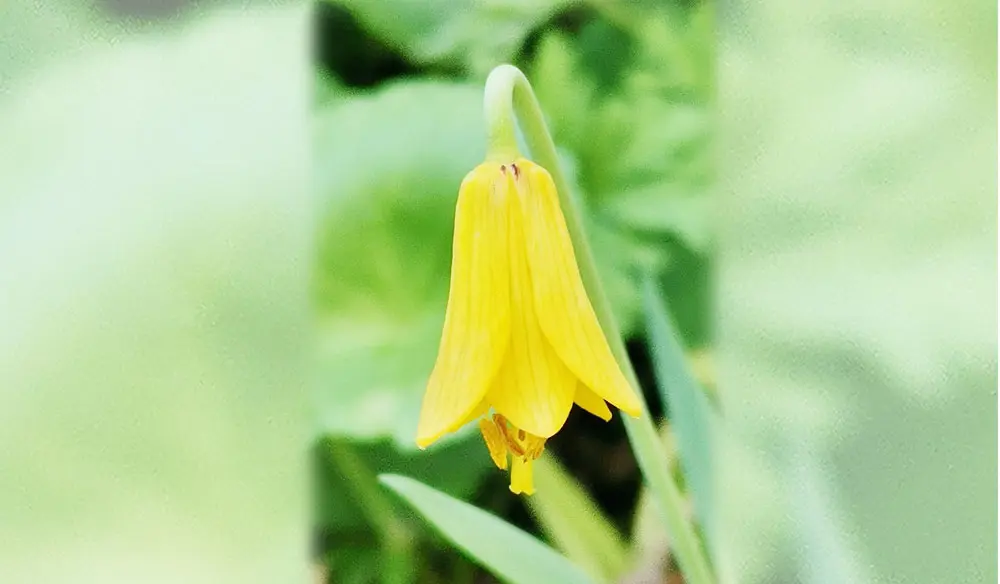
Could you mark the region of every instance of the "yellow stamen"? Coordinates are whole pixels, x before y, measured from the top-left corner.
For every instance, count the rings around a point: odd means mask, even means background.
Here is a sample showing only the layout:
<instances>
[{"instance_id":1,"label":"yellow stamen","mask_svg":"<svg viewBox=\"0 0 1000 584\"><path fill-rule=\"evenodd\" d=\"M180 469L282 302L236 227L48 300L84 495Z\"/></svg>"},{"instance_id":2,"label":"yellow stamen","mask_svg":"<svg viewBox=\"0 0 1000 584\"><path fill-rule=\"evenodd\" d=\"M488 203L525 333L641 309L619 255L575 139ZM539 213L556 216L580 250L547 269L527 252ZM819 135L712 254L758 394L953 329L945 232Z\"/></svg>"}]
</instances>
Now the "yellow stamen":
<instances>
[{"instance_id":1,"label":"yellow stamen","mask_svg":"<svg viewBox=\"0 0 1000 584\"><path fill-rule=\"evenodd\" d=\"M518 428L500 414L496 413L492 416L494 424L505 440L507 448L513 455L528 458L532 460L537 459L543 451L546 439L532 434Z\"/></svg>"},{"instance_id":2,"label":"yellow stamen","mask_svg":"<svg viewBox=\"0 0 1000 584\"><path fill-rule=\"evenodd\" d=\"M508 453L511 458L511 491L517 494L523 493L529 495L534 493L531 463L541 455L544 450L545 438L537 436L515 426L500 414L496 413L489 419L480 419L479 426L493 462L502 470L508 469Z\"/></svg>"},{"instance_id":3,"label":"yellow stamen","mask_svg":"<svg viewBox=\"0 0 1000 584\"><path fill-rule=\"evenodd\" d=\"M506 470L508 467L507 457L508 451L506 439L496 424L484 418L479 420L479 426L490 455L493 461L499 469Z\"/></svg>"}]
</instances>

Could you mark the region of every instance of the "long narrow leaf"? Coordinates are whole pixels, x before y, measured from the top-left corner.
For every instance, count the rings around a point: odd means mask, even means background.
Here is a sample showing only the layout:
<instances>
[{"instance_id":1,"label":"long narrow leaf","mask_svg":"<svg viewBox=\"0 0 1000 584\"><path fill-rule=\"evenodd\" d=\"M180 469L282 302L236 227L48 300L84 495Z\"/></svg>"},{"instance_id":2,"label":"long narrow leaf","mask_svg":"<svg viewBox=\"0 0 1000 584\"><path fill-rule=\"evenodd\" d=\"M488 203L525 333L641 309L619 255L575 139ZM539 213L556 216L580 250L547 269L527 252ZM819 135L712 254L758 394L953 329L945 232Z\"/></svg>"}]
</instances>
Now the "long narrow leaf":
<instances>
[{"instance_id":1,"label":"long narrow leaf","mask_svg":"<svg viewBox=\"0 0 1000 584\"><path fill-rule=\"evenodd\" d=\"M592 584L593 580L578 567L554 550L527 534L497 517L407 477L396 475L380 475L380 481L397 493L457 548L474 561L502 580L511 584Z\"/></svg>"},{"instance_id":2,"label":"long narrow leaf","mask_svg":"<svg viewBox=\"0 0 1000 584\"><path fill-rule=\"evenodd\" d=\"M713 435L717 422L717 415L704 391L698 384L690 372L676 331L666 310L664 301L652 280L647 278L644 284L644 301L652 360L658 387L669 412L671 426L676 434L678 451L687 486L693 498L695 513L712 549L714 520L713 513L714 496L713 483Z\"/></svg>"},{"instance_id":3,"label":"long narrow leaf","mask_svg":"<svg viewBox=\"0 0 1000 584\"><path fill-rule=\"evenodd\" d=\"M537 491L535 495L527 499L528 506L544 531L565 555L596 579L606 581L617 580L627 567L629 557L623 537L577 481L569 475L550 453L536 460L534 474Z\"/></svg>"}]
</instances>

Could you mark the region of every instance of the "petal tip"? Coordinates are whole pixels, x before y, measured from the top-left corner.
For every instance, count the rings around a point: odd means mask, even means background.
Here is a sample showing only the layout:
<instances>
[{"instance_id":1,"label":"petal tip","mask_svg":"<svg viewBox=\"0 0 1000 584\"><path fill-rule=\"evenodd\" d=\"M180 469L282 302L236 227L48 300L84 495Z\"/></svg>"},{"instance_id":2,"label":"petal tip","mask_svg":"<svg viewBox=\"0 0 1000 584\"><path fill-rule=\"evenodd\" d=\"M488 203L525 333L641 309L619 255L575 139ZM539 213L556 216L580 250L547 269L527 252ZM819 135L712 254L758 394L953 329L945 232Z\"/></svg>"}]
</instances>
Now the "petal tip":
<instances>
[{"instance_id":1,"label":"petal tip","mask_svg":"<svg viewBox=\"0 0 1000 584\"><path fill-rule=\"evenodd\" d=\"M642 407L631 407L628 409L623 409L621 410L630 416L630 417L634 418L638 418L642 417Z\"/></svg>"},{"instance_id":2,"label":"petal tip","mask_svg":"<svg viewBox=\"0 0 1000 584\"><path fill-rule=\"evenodd\" d=\"M417 446L421 450L425 450L429 446L439 439L442 433L438 433L437 435L418 434L415 441Z\"/></svg>"},{"instance_id":3,"label":"petal tip","mask_svg":"<svg viewBox=\"0 0 1000 584\"><path fill-rule=\"evenodd\" d=\"M534 489L527 489L523 490L518 488L516 488L512 483L509 488L509 489L513 494L517 495L530 496L534 494Z\"/></svg>"},{"instance_id":4,"label":"petal tip","mask_svg":"<svg viewBox=\"0 0 1000 584\"><path fill-rule=\"evenodd\" d=\"M613 413L610 408L606 406L602 409L596 408L590 409L584 408L584 410L600 419L605 422L609 422L613 418Z\"/></svg>"}]
</instances>

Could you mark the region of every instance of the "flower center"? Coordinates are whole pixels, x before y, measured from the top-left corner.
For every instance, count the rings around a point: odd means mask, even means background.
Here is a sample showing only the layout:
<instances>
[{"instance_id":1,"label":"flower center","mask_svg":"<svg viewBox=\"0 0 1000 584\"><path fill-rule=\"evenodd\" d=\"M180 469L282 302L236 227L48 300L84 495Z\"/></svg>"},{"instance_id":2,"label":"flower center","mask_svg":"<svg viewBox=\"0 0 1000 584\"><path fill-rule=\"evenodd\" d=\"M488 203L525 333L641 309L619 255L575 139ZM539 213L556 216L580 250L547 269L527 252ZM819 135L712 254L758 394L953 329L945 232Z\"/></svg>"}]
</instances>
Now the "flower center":
<instances>
[{"instance_id":1,"label":"flower center","mask_svg":"<svg viewBox=\"0 0 1000 584\"><path fill-rule=\"evenodd\" d=\"M544 450L544 446L546 439L529 433L522 429L518 428L500 414L496 412L493 416L493 422L500 432L506 443L507 448L513 455L527 458L533 460L538 458Z\"/></svg>"},{"instance_id":2,"label":"flower center","mask_svg":"<svg viewBox=\"0 0 1000 584\"><path fill-rule=\"evenodd\" d=\"M508 454L512 456L511 467L511 492L529 494L534 492L531 463L542 454L546 439L527 432L518 428L500 414L496 412L491 419L480 419L479 426L492 459L498 468L504 470L508 469Z\"/></svg>"},{"instance_id":3,"label":"flower center","mask_svg":"<svg viewBox=\"0 0 1000 584\"><path fill-rule=\"evenodd\" d=\"M537 459L543 452L546 439L527 432L518 428L499 413L494 413L491 419L481 419L480 426L483 436L495 464L502 469L507 469L507 455L527 461Z\"/></svg>"}]
</instances>

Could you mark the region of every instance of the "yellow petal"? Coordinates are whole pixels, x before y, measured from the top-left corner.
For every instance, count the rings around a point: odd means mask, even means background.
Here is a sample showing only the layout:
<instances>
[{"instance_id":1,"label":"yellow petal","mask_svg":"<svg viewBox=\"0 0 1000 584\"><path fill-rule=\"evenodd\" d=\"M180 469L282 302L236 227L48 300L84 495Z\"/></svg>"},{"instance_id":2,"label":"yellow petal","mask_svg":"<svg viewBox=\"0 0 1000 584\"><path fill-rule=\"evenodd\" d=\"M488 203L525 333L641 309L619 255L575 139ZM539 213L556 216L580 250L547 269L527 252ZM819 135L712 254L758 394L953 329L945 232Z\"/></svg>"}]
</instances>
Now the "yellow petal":
<instances>
[{"instance_id":1,"label":"yellow petal","mask_svg":"<svg viewBox=\"0 0 1000 584\"><path fill-rule=\"evenodd\" d=\"M496 165L483 164L469 173L461 185L456 211L450 290L444 326L436 363L428 383L421 410L417 434L417 443L422 449L447 433L458 429L482 401L501 362L510 335L508 236L508 217L513 195Z\"/></svg>"},{"instance_id":2,"label":"yellow petal","mask_svg":"<svg viewBox=\"0 0 1000 584\"><path fill-rule=\"evenodd\" d=\"M521 457L514 457L512 462L510 491L515 494L519 494L532 495L534 492L532 466L532 461Z\"/></svg>"},{"instance_id":3,"label":"yellow petal","mask_svg":"<svg viewBox=\"0 0 1000 584\"><path fill-rule=\"evenodd\" d=\"M638 416L643 411L638 397L622 373L611 352L582 282L571 241L552 178L544 168L524 159L516 161L528 186L526 196L518 196L526 222L526 235L534 296L542 330L556 352L574 374L596 394L631 415Z\"/></svg>"},{"instance_id":4,"label":"yellow petal","mask_svg":"<svg viewBox=\"0 0 1000 584\"><path fill-rule=\"evenodd\" d=\"M563 425L572 406L577 380L546 340L539 324L535 308L524 237L524 222L516 205L510 212L510 279L511 323L510 346L487 396L494 409L517 427L542 438L552 437Z\"/></svg>"},{"instance_id":5,"label":"yellow petal","mask_svg":"<svg viewBox=\"0 0 1000 584\"><path fill-rule=\"evenodd\" d=\"M483 417L488 411L490 406L487 400L484 399L471 410L469 414L458 423L455 427L459 428L478 418Z\"/></svg>"},{"instance_id":6,"label":"yellow petal","mask_svg":"<svg viewBox=\"0 0 1000 584\"><path fill-rule=\"evenodd\" d=\"M506 470L508 466L507 458L508 452L504 435L493 420L481 419L479 422L479 426L491 458L497 467L502 470Z\"/></svg>"},{"instance_id":7,"label":"yellow petal","mask_svg":"<svg viewBox=\"0 0 1000 584\"><path fill-rule=\"evenodd\" d=\"M588 412L606 421L610 421L612 414L604 400L580 382L577 388L574 400L575 403Z\"/></svg>"}]
</instances>

